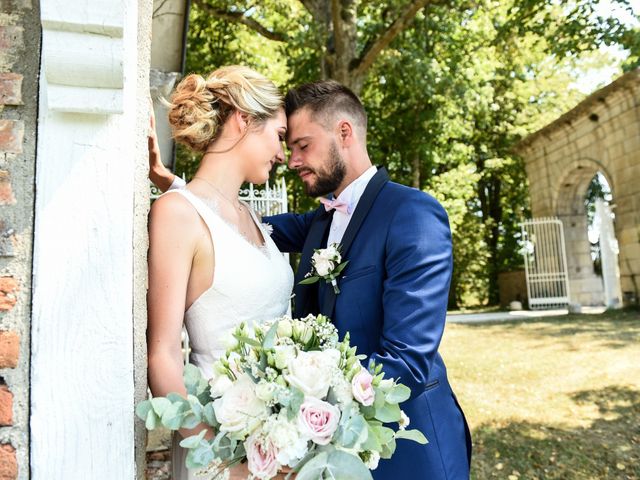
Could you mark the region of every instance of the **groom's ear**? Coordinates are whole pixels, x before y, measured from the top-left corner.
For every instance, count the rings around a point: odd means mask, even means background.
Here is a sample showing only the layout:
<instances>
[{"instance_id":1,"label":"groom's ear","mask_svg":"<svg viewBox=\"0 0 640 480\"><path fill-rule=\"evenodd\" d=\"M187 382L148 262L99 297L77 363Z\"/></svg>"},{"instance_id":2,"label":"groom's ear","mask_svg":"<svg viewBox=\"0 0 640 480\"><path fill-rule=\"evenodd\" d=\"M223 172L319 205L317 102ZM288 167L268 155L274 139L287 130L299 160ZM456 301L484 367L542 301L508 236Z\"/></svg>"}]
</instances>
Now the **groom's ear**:
<instances>
[{"instance_id":1,"label":"groom's ear","mask_svg":"<svg viewBox=\"0 0 640 480\"><path fill-rule=\"evenodd\" d=\"M345 120L338 121L338 135L340 142L343 147L349 146L354 140L353 133L353 127L349 121Z\"/></svg>"}]
</instances>

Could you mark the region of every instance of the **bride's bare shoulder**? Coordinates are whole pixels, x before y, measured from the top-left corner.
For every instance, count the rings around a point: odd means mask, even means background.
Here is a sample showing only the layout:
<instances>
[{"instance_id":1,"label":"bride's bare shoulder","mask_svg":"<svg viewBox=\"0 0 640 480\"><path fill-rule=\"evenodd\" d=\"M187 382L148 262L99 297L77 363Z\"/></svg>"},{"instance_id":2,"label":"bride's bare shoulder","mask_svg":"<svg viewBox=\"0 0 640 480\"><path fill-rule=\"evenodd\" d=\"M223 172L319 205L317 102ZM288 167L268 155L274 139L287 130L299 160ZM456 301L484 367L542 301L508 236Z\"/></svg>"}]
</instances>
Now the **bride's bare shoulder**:
<instances>
[{"instance_id":1,"label":"bride's bare shoulder","mask_svg":"<svg viewBox=\"0 0 640 480\"><path fill-rule=\"evenodd\" d=\"M198 224L198 214L193 206L183 195L176 192L168 192L154 201L151 207L149 217L151 224L170 225L178 226L183 229L189 226Z\"/></svg>"}]
</instances>

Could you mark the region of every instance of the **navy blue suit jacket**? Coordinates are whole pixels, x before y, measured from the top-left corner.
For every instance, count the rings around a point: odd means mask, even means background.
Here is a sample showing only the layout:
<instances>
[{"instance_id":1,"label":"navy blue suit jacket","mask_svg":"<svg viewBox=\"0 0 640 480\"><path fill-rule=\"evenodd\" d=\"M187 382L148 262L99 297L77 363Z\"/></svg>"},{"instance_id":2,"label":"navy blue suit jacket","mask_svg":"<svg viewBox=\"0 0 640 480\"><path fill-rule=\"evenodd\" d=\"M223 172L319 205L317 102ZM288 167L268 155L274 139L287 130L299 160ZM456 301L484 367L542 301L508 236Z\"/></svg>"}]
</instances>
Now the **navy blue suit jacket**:
<instances>
[{"instance_id":1,"label":"navy blue suit jacket","mask_svg":"<svg viewBox=\"0 0 640 480\"><path fill-rule=\"evenodd\" d=\"M434 198L418 190L390 182L386 172L382 167L370 181L355 210L341 242L343 256L349 263L338 280L341 293L335 295L333 289L323 282L310 285L298 284L311 269L310 260L315 248L324 248L332 215L321 206L316 210L305 214L284 214L265 218L273 227L273 238L282 252L302 252L296 279L294 316L321 313L332 318L342 337L349 330L352 344L378 364L382 364L387 378L397 378L411 389L411 398L401 406L411 420L410 428L420 429L430 442L425 446L399 439L393 459L381 461L373 475L376 480L407 479L465 479L469 477L471 442L466 421L448 381L445 366L438 350L444 328L452 265L451 236L446 212Z\"/></svg>"}]
</instances>

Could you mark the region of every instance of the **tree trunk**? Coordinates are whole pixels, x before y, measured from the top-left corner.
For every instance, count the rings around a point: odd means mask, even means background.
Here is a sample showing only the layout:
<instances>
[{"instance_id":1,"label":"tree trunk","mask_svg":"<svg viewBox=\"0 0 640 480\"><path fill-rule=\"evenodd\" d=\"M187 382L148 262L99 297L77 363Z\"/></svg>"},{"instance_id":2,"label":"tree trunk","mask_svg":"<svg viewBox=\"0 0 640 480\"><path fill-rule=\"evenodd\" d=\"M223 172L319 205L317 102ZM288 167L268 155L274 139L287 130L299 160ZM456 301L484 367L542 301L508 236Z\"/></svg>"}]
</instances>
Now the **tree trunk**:
<instances>
[{"instance_id":1,"label":"tree trunk","mask_svg":"<svg viewBox=\"0 0 640 480\"><path fill-rule=\"evenodd\" d=\"M412 175L412 185L414 188L421 189L421 177L420 160L420 156L418 152L415 152L413 156L411 161Z\"/></svg>"}]
</instances>

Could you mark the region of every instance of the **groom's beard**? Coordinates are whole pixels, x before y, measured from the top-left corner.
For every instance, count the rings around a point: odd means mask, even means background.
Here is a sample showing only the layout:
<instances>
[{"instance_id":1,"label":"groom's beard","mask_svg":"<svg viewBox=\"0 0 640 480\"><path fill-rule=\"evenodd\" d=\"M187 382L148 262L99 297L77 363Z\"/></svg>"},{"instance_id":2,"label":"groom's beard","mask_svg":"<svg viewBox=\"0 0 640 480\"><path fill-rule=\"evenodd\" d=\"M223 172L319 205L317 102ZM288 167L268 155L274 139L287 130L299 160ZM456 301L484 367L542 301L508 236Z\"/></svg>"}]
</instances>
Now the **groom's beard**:
<instances>
[{"instance_id":1,"label":"groom's beard","mask_svg":"<svg viewBox=\"0 0 640 480\"><path fill-rule=\"evenodd\" d=\"M327 165L321 170L314 170L316 179L315 183L309 185L305 184L305 190L308 196L314 197L325 196L336 191L346 176L346 165L340 154L334 140L331 145L328 155Z\"/></svg>"}]
</instances>

